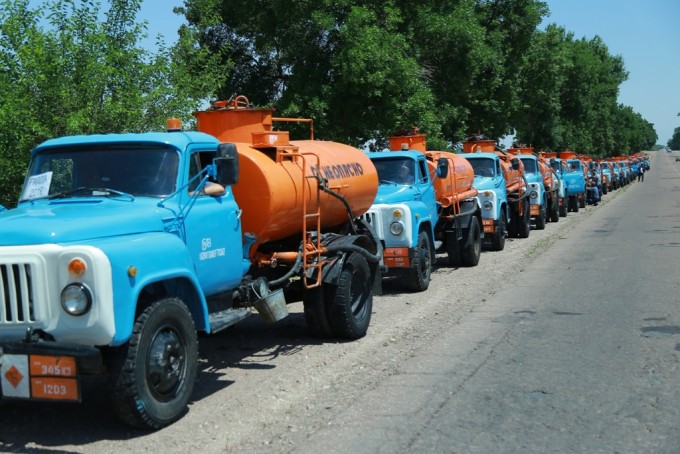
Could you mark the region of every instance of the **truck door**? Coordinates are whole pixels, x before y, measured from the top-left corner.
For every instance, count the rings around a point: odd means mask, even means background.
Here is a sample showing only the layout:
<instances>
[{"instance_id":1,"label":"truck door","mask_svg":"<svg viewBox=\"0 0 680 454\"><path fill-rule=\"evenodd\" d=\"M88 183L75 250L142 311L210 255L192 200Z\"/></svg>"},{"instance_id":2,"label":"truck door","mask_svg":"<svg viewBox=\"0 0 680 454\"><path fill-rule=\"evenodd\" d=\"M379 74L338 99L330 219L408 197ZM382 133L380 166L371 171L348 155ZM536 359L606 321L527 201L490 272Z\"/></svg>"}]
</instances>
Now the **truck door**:
<instances>
[{"instance_id":1,"label":"truck door","mask_svg":"<svg viewBox=\"0 0 680 454\"><path fill-rule=\"evenodd\" d=\"M416 179L416 183L419 188L422 200L427 208L430 220L431 219L433 226L437 219L437 211L438 209L436 201L436 195L428 169L426 158L420 158L417 160Z\"/></svg>"},{"instance_id":2,"label":"truck door","mask_svg":"<svg viewBox=\"0 0 680 454\"><path fill-rule=\"evenodd\" d=\"M247 264L243 259L241 226L240 217L241 213L231 192L231 188L227 186L225 194L218 196L211 196L201 193L197 195L195 201L184 222L186 243L194 264L199 281L206 295L212 295L235 287L240 282ZM215 156L215 150L210 151L193 151L190 156L188 174L189 181L203 168L210 163ZM197 188L200 178L196 178L185 190L184 199L188 201Z\"/></svg>"}]
</instances>

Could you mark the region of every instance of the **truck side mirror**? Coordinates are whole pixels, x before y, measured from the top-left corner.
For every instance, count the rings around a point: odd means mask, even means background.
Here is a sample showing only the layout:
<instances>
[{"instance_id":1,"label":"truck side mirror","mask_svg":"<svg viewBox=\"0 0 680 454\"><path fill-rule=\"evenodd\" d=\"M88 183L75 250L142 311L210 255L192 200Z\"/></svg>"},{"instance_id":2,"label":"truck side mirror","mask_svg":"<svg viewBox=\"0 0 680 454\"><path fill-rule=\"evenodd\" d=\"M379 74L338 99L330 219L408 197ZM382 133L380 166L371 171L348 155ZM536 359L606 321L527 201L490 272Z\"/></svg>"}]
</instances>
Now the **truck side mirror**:
<instances>
[{"instance_id":1,"label":"truck side mirror","mask_svg":"<svg viewBox=\"0 0 680 454\"><path fill-rule=\"evenodd\" d=\"M442 157L440 159L439 157L437 164L436 175L440 178L445 178L448 176L449 164L448 160L446 158Z\"/></svg>"},{"instance_id":2,"label":"truck side mirror","mask_svg":"<svg viewBox=\"0 0 680 454\"><path fill-rule=\"evenodd\" d=\"M217 180L216 182L226 187L237 183L239 176L238 156L235 145L230 143L223 143L218 146L217 152L217 156L214 160L214 165L216 166Z\"/></svg>"},{"instance_id":3,"label":"truck side mirror","mask_svg":"<svg viewBox=\"0 0 680 454\"><path fill-rule=\"evenodd\" d=\"M515 170L519 170L520 168L520 163L518 158L514 158L511 160L512 168Z\"/></svg>"}]
</instances>

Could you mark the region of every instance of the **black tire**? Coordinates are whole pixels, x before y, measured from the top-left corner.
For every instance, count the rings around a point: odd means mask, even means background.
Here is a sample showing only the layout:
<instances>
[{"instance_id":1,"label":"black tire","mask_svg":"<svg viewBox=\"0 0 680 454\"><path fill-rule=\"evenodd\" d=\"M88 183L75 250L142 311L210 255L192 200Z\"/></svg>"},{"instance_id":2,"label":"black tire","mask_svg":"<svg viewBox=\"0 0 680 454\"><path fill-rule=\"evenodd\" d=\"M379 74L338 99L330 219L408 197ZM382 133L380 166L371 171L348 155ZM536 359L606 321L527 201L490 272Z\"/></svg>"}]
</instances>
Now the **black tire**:
<instances>
[{"instance_id":1,"label":"black tire","mask_svg":"<svg viewBox=\"0 0 680 454\"><path fill-rule=\"evenodd\" d=\"M491 237L491 249L495 251L500 251L504 249L505 242L506 236L506 220L507 216L506 213L505 208L502 208L498 222L495 230Z\"/></svg>"},{"instance_id":2,"label":"black tire","mask_svg":"<svg viewBox=\"0 0 680 454\"><path fill-rule=\"evenodd\" d=\"M456 235L455 231L453 232L448 232L446 236L446 249L448 257L449 265L453 267L457 267L461 266L462 262L461 251L460 245Z\"/></svg>"},{"instance_id":3,"label":"black tire","mask_svg":"<svg viewBox=\"0 0 680 454\"><path fill-rule=\"evenodd\" d=\"M418 236L418 242L410 268L407 272L406 279L406 285L410 290L420 292L427 290L430 282L432 269L432 251L428 234L424 231L421 231Z\"/></svg>"},{"instance_id":4,"label":"black tire","mask_svg":"<svg viewBox=\"0 0 680 454\"><path fill-rule=\"evenodd\" d=\"M556 197L551 204L550 215L550 221L553 222L558 222L559 220L559 203L557 199Z\"/></svg>"},{"instance_id":5,"label":"black tire","mask_svg":"<svg viewBox=\"0 0 680 454\"><path fill-rule=\"evenodd\" d=\"M575 211L578 212L578 208L585 208L586 206L586 198L584 193L579 199L577 195L578 201L578 203Z\"/></svg>"},{"instance_id":6,"label":"black tire","mask_svg":"<svg viewBox=\"0 0 680 454\"><path fill-rule=\"evenodd\" d=\"M522 217L518 217L518 225L517 234L519 238L528 238L531 230L531 225L530 204L528 200L529 199L525 199L524 206L524 212Z\"/></svg>"},{"instance_id":7,"label":"black tire","mask_svg":"<svg viewBox=\"0 0 680 454\"><path fill-rule=\"evenodd\" d=\"M562 204L558 207L560 217L567 217L568 213L568 198L566 201L563 197L562 200Z\"/></svg>"},{"instance_id":8,"label":"black tire","mask_svg":"<svg viewBox=\"0 0 680 454\"><path fill-rule=\"evenodd\" d=\"M574 196L573 199L573 210L575 213L579 213L580 201L578 197L579 196Z\"/></svg>"},{"instance_id":9,"label":"black tire","mask_svg":"<svg viewBox=\"0 0 680 454\"><path fill-rule=\"evenodd\" d=\"M469 228L463 245L461 249L461 261L463 266L470 267L476 266L478 265L481 253L481 229L479 221L476 216L472 216Z\"/></svg>"},{"instance_id":10,"label":"black tire","mask_svg":"<svg viewBox=\"0 0 680 454\"><path fill-rule=\"evenodd\" d=\"M603 185L602 188L602 195L604 195L608 194L608 189L607 185Z\"/></svg>"},{"instance_id":11,"label":"black tire","mask_svg":"<svg viewBox=\"0 0 680 454\"><path fill-rule=\"evenodd\" d=\"M536 229L539 230L544 230L546 226L546 222L547 218L546 208L545 204L544 204L540 206L539 210L539 214L536 218Z\"/></svg>"},{"instance_id":12,"label":"black tire","mask_svg":"<svg viewBox=\"0 0 680 454\"><path fill-rule=\"evenodd\" d=\"M177 298L165 298L154 303L145 309L136 319L131 338L125 347L120 350L122 357L112 370L113 385L113 407L119 418L124 422L134 427L148 429L159 429L172 423L184 415L193 391L197 375L198 347L196 330L191 314L183 302Z\"/></svg>"},{"instance_id":13,"label":"black tire","mask_svg":"<svg viewBox=\"0 0 680 454\"><path fill-rule=\"evenodd\" d=\"M333 334L338 337L353 340L365 336L370 322L372 311L372 278L369 266L365 258L357 253L350 253L345 259L336 285L324 284L324 296L328 318Z\"/></svg>"},{"instance_id":14,"label":"black tire","mask_svg":"<svg viewBox=\"0 0 680 454\"><path fill-rule=\"evenodd\" d=\"M310 289L303 290L303 300L304 314L309 332L312 336L320 338L328 338L332 337L332 330L328 318L324 301L323 287L324 283L322 286Z\"/></svg>"}]
</instances>

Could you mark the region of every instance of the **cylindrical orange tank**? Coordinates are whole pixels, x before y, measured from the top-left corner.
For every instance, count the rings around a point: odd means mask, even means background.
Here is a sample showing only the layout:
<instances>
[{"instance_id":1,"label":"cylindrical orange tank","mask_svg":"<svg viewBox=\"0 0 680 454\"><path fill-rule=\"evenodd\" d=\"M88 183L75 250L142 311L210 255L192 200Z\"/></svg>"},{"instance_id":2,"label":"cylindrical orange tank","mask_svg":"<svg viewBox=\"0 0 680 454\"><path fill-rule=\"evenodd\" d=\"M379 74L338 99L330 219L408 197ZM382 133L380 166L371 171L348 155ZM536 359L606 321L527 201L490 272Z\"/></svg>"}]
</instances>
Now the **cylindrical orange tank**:
<instances>
[{"instance_id":1,"label":"cylindrical orange tank","mask_svg":"<svg viewBox=\"0 0 680 454\"><path fill-rule=\"evenodd\" d=\"M236 200L242 210L242 232L257 235L256 245L286 238L302 233L304 216L317 212L317 203L322 228L330 230L348 221L347 209L340 200L322 191L317 191L317 175L327 180L327 187L345 198L355 217L363 215L373 203L377 194L378 180L377 172L371 160L360 150L340 143L309 140L289 141L287 131L272 131L272 109L255 109L232 102L218 105L209 110L196 112L198 130L216 136L221 143L235 143L239 158L239 181L232 188ZM315 217L307 216L308 230L315 230Z\"/></svg>"},{"instance_id":2,"label":"cylindrical orange tank","mask_svg":"<svg viewBox=\"0 0 680 454\"><path fill-rule=\"evenodd\" d=\"M435 178L433 185L437 200L445 208L456 205L461 201L477 195L477 190L472 186L474 181L474 170L468 160L451 152L431 151L426 151L426 135L415 132L415 134L393 136L389 138L390 150L397 151L405 149L420 151L426 156L430 173L435 171L440 158L447 159L449 171L446 178Z\"/></svg>"},{"instance_id":3,"label":"cylindrical orange tank","mask_svg":"<svg viewBox=\"0 0 680 454\"><path fill-rule=\"evenodd\" d=\"M539 165L541 173L543 178L544 186L549 190L555 189L555 183L553 173L549 163L546 158L539 153L538 158Z\"/></svg>"}]
</instances>

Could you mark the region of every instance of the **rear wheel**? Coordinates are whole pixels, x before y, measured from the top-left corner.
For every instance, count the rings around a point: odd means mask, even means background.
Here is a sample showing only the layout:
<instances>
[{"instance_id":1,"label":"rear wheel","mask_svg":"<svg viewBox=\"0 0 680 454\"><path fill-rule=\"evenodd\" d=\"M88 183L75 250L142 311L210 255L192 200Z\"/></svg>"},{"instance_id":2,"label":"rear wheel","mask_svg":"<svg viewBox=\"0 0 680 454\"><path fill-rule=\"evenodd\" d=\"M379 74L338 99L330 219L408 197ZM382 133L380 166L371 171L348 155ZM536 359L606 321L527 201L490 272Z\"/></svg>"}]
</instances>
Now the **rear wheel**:
<instances>
[{"instance_id":1,"label":"rear wheel","mask_svg":"<svg viewBox=\"0 0 680 454\"><path fill-rule=\"evenodd\" d=\"M580 196L577 196L578 200L578 204L575 211L578 212L578 208L585 208L586 206L586 199L585 194L583 194L579 197Z\"/></svg>"},{"instance_id":2,"label":"rear wheel","mask_svg":"<svg viewBox=\"0 0 680 454\"><path fill-rule=\"evenodd\" d=\"M568 207L567 203L569 202L563 198L561 199L562 203L563 204L559 205L559 216L562 217L567 217L568 213Z\"/></svg>"},{"instance_id":3,"label":"rear wheel","mask_svg":"<svg viewBox=\"0 0 680 454\"><path fill-rule=\"evenodd\" d=\"M429 237L425 231L421 231L418 236L418 242L410 268L407 272L406 283L408 288L414 291L425 291L429 286L432 268L432 257Z\"/></svg>"},{"instance_id":4,"label":"rear wheel","mask_svg":"<svg viewBox=\"0 0 680 454\"><path fill-rule=\"evenodd\" d=\"M550 213L550 218L551 222L558 222L559 220L559 204L558 200L553 199L551 206Z\"/></svg>"},{"instance_id":5,"label":"rear wheel","mask_svg":"<svg viewBox=\"0 0 680 454\"><path fill-rule=\"evenodd\" d=\"M372 282L370 268L365 258L357 253L350 253L346 258L336 285L324 285L324 294L325 304L331 329L335 336L346 339L357 339L362 337L366 334L370 321L372 310Z\"/></svg>"},{"instance_id":6,"label":"rear wheel","mask_svg":"<svg viewBox=\"0 0 680 454\"><path fill-rule=\"evenodd\" d=\"M130 340L126 346L118 352L121 360L114 363L112 376L114 380L113 391L113 407L120 419L124 422L137 428L156 429L164 427L179 419L185 412L196 382L198 354L197 335L191 314L183 302L177 298L166 298L156 302L147 308L137 317Z\"/></svg>"},{"instance_id":7,"label":"rear wheel","mask_svg":"<svg viewBox=\"0 0 680 454\"><path fill-rule=\"evenodd\" d=\"M506 217L507 219L505 208L502 208L497 224L496 228L491 238L491 249L495 251L500 251L504 249L505 242L506 236Z\"/></svg>"},{"instance_id":8,"label":"rear wheel","mask_svg":"<svg viewBox=\"0 0 680 454\"><path fill-rule=\"evenodd\" d=\"M471 267L478 265L481 253L481 231L479 221L477 217L473 216L471 220L467 235L461 250L462 254L461 261L464 266Z\"/></svg>"},{"instance_id":9,"label":"rear wheel","mask_svg":"<svg viewBox=\"0 0 680 454\"><path fill-rule=\"evenodd\" d=\"M461 266L461 256L460 245L458 240L456 230L448 232L446 236L446 249L450 266L457 267Z\"/></svg>"},{"instance_id":10,"label":"rear wheel","mask_svg":"<svg viewBox=\"0 0 680 454\"><path fill-rule=\"evenodd\" d=\"M547 217L546 208L545 204L544 204L540 206L539 210L539 214L536 218L536 229L539 230L544 230L546 225L546 219Z\"/></svg>"},{"instance_id":11,"label":"rear wheel","mask_svg":"<svg viewBox=\"0 0 680 454\"><path fill-rule=\"evenodd\" d=\"M531 228L530 221L531 223L530 209L530 205L529 201L525 198L523 216L518 217L518 229L517 233L520 238L528 238L530 233Z\"/></svg>"}]
</instances>

